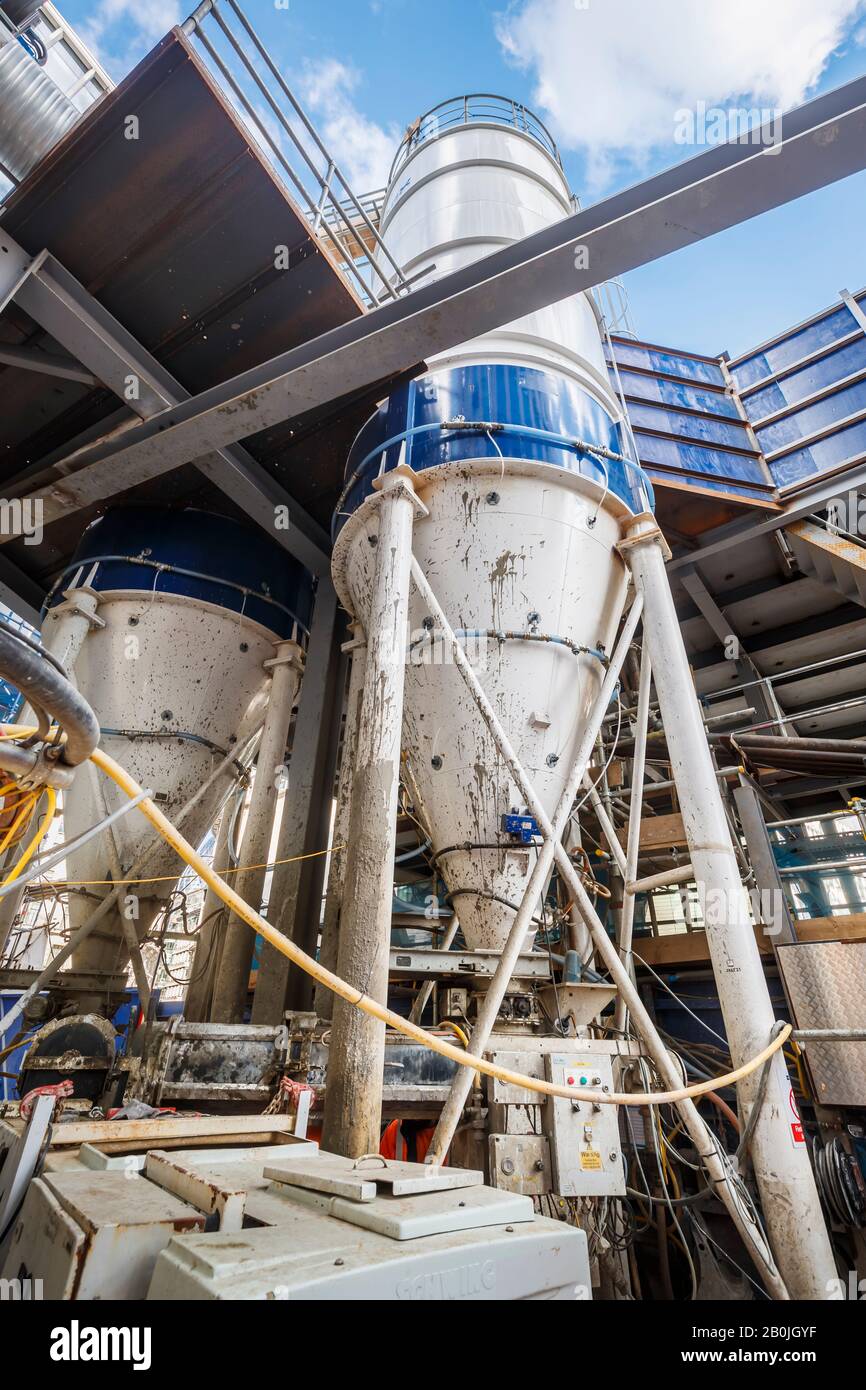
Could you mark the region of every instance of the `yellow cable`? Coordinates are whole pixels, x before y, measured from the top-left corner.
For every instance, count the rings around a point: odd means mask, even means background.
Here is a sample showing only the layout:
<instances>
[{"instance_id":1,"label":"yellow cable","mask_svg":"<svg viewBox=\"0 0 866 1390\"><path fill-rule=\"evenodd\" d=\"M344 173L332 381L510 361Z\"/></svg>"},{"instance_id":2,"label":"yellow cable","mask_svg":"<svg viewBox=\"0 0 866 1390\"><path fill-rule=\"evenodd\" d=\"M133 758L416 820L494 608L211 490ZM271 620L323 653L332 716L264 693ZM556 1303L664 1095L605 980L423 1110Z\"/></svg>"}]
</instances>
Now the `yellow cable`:
<instances>
[{"instance_id":1,"label":"yellow cable","mask_svg":"<svg viewBox=\"0 0 866 1390\"><path fill-rule=\"evenodd\" d=\"M148 797L138 803L137 809L228 907L280 953L330 991L397 1032L425 1046L456 1063L535 1093L573 1100L576 1094L574 1089L507 1069L457 1047L430 1033L368 996L327 969L279 932L246 902L210 867ZM786 1024L770 1044L748 1062L728 1074L672 1091L651 1093L622 1093L581 1090L582 1099L590 1103L634 1106L671 1104L734 1084L758 1069L786 1042L792 1031L791 1024ZM109 755L98 747L91 755L92 762L132 799L141 795L142 787ZM0 729L0 735L26 738L36 730L4 725Z\"/></svg>"},{"instance_id":2,"label":"yellow cable","mask_svg":"<svg viewBox=\"0 0 866 1390\"><path fill-rule=\"evenodd\" d=\"M0 843L0 853L5 852L10 846L17 831L24 821L29 819L38 797L35 792L25 797L18 813Z\"/></svg>"},{"instance_id":3,"label":"yellow cable","mask_svg":"<svg viewBox=\"0 0 866 1390\"><path fill-rule=\"evenodd\" d=\"M468 1052L470 1046L468 1037L464 1030L457 1024L449 1019L440 1023L439 1027L449 1029L460 1039L464 1047Z\"/></svg>"},{"instance_id":4,"label":"yellow cable","mask_svg":"<svg viewBox=\"0 0 866 1390\"><path fill-rule=\"evenodd\" d=\"M312 852L258 864L224 868L217 871L222 876L261 869L269 869L285 864L341 852L346 846L342 844ZM51 879L51 885L56 888L98 886L116 886L117 880L113 879L91 880L61 880ZM124 885L174 882L178 877L177 873L169 875L129 879L123 878Z\"/></svg>"},{"instance_id":5,"label":"yellow cable","mask_svg":"<svg viewBox=\"0 0 866 1390\"><path fill-rule=\"evenodd\" d=\"M460 1040L467 1051L471 1050L469 1038L465 1031L456 1023L450 1020L446 1020L438 1025L441 1028L450 1029ZM481 1073L476 1069L475 1078L475 1083L480 1086L481 1082Z\"/></svg>"},{"instance_id":6,"label":"yellow cable","mask_svg":"<svg viewBox=\"0 0 866 1390\"><path fill-rule=\"evenodd\" d=\"M55 790L49 787L45 789L46 799L46 809L40 825L28 844L22 852L11 871L4 881L2 887L10 884L16 880L44 838L53 820L56 811L57 797Z\"/></svg>"}]
</instances>

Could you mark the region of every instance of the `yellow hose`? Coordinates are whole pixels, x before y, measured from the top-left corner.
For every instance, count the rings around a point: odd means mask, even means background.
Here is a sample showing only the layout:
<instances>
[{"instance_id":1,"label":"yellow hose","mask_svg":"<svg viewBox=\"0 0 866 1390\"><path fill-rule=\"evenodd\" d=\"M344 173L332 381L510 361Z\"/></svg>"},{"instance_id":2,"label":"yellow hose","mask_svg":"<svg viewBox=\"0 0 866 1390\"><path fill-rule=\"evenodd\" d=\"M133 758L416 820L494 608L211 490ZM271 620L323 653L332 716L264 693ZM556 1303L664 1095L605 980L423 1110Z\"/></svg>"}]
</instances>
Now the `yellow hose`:
<instances>
[{"instance_id":1,"label":"yellow hose","mask_svg":"<svg viewBox=\"0 0 866 1390\"><path fill-rule=\"evenodd\" d=\"M446 1020L438 1025L441 1028L447 1029L453 1032L461 1042L465 1050L470 1051L470 1041L465 1031L456 1023L450 1020ZM481 1073L476 1069L475 1084L480 1086L481 1082Z\"/></svg>"},{"instance_id":2,"label":"yellow hose","mask_svg":"<svg viewBox=\"0 0 866 1390\"><path fill-rule=\"evenodd\" d=\"M397 1032L427 1047L461 1066L466 1066L513 1085L544 1095L573 1099L576 1090L501 1067L432 1035L358 990L327 969L280 933L247 903L204 861L151 800L145 797L136 807L163 837L229 908L280 953L329 990ZM784 1044L793 1029L787 1024L768 1047L741 1067L721 1077L673 1091L650 1093L610 1093L581 1089L581 1098L592 1103L636 1106L670 1104L734 1084L757 1069ZM91 756L94 763L132 799L140 795L142 789L126 771L98 747Z\"/></svg>"},{"instance_id":3,"label":"yellow hose","mask_svg":"<svg viewBox=\"0 0 866 1390\"><path fill-rule=\"evenodd\" d=\"M525 1075L494 1064L433 1035L358 990L320 964L272 926L231 888L198 854L149 797L139 802L137 808L178 854L237 916L284 956L327 989L394 1030L458 1064L538 1094L573 1100L578 1093L572 1088ZM590 1103L636 1106L672 1104L732 1085L761 1067L788 1040L793 1028L786 1024L770 1044L750 1061L723 1076L672 1091L647 1093L611 1093L581 1088L580 1097ZM142 787L112 758L98 747L91 755L92 762L132 799L142 794ZM28 738L33 730L3 724L0 735Z\"/></svg>"}]
</instances>

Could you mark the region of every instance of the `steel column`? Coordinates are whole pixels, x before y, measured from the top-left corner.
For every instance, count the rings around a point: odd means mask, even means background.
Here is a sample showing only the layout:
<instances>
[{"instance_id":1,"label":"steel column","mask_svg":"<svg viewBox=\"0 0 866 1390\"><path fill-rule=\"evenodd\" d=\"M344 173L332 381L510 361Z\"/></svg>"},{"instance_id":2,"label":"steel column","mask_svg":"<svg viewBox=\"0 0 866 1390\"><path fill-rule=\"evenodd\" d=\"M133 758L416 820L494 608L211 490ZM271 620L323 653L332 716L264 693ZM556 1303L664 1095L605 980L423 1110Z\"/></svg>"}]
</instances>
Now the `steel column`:
<instances>
[{"instance_id":1,"label":"steel column","mask_svg":"<svg viewBox=\"0 0 866 1390\"><path fill-rule=\"evenodd\" d=\"M740 774L740 785L733 788L733 798L746 843L748 858L752 868L762 910L760 914L774 945L782 942L793 943L798 941L794 921L782 882L758 796L749 778L744 774ZM773 906L771 922L763 917L764 894L771 893Z\"/></svg>"},{"instance_id":2,"label":"steel column","mask_svg":"<svg viewBox=\"0 0 866 1390\"><path fill-rule=\"evenodd\" d=\"M273 828L278 791L278 771L283 767L291 713L300 680L303 653L293 641L278 642L276 655L265 663L272 671L272 683L240 855L240 871L235 886L240 896L257 910L260 906ZM227 926L215 984L211 1020L220 1023L238 1023L242 1021L248 991L255 936L241 919L232 914Z\"/></svg>"},{"instance_id":3,"label":"steel column","mask_svg":"<svg viewBox=\"0 0 866 1390\"><path fill-rule=\"evenodd\" d=\"M342 625L332 584L325 576L319 580L305 668L289 759L289 790L285 800L276 853L278 863L274 871L266 915L279 931L315 955L321 908L321 889L327 859L321 852L328 844L341 703L345 673L340 645ZM253 1003L252 1022L279 1025L293 994L300 1008L312 1006L312 983L283 956L267 944L262 951Z\"/></svg>"},{"instance_id":4,"label":"steel column","mask_svg":"<svg viewBox=\"0 0 866 1390\"><path fill-rule=\"evenodd\" d=\"M332 854L328 881L327 898L321 936L320 962L330 970L336 971L340 922L345 884L346 847L349 830L351 799L366 663L366 639L357 618L351 623L352 637L342 648L352 659L346 703L342 753L333 826L332 845L343 847L340 851ZM320 1018L332 1018L333 996L323 985L317 983L314 993L314 1010Z\"/></svg>"},{"instance_id":5,"label":"steel column","mask_svg":"<svg viewBox=\"0 0 866 1390\"><path fill-rule=\"evenodd\" d=\"M694 687L665 569L666 547L653 517L636 518L621 548L644 600L644 644L652 659L656 688L696 880L705 893L704 925L734 1066L739 1066L768 1044L775 1019ZM784 1058L777 1052L771 1060L767 1095L757 1119L751 1143L751 1154L772 1246L792 1298L827 1299L835 1277L835 1266L805 1142L797 1142L793 1126L798 1118L791 1101L792 1093ZM760 1075L754 1072L737 1086L741 1115L745 1123L758 1095Z\"/></svg>"},{"instance_id":6,"label":"steel column","mask_svg":"<svg viewBox=\"0 0 866 1390\"><path fill-rule=\"evenodd\" d=\"M411 470L401 466L379 480L378 535L369 615L367 660L359 726L344 879L350 890L345 897L338 948L338 975L383 1004L387 1000L406 651L414 511L426 512L414 493ZM334 1000L322 1143L325 1149L353 1157L378 1151L382 1104L385 1026L341 999Z\"/></svg>"}]
</instances>

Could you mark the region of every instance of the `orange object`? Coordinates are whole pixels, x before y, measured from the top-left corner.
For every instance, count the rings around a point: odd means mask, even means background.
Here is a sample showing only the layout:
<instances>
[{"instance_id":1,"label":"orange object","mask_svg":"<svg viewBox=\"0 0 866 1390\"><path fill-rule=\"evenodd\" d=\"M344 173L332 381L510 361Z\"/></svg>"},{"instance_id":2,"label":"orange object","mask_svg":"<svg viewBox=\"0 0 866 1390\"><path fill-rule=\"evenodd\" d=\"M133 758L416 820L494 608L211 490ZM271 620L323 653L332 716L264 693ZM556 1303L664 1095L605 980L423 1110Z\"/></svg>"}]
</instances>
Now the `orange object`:
<instances>
[{"instance_id":1,"label":"orange object","mask_svg":"<svg viewBox=\"0 0 866 1390\"><path fill-rule=\"evenodd\" d=\"M380 1153L384 1158L423 1163L435 1131L435 1126L427 1125L420 1121L406 1120L394 1120L385 1128L380 1141Z\"/></svg>"}]
</instances>

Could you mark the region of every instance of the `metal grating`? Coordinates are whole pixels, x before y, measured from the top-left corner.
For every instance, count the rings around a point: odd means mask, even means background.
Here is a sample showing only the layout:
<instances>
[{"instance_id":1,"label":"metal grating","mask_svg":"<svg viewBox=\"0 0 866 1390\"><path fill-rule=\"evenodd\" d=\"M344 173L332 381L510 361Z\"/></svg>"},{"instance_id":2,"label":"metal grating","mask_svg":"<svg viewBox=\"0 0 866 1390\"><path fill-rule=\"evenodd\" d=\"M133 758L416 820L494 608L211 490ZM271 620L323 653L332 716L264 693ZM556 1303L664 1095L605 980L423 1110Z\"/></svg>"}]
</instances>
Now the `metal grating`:
<instances>
[{"instance_id":1,"label":"metal grating","mask_svg":"<svg viewBox=\"0 0 866 1390\"><path fill-rule=\"evenodd\" d=\"M835 941L782 944L777 950L777 958L796 1024L800 1028L866 1028L866 943ZM866 1042L809 1042L803 1044L816 1098L822 1104L830 1106L866 1106Z\"/></svg>"}]
</instances>

